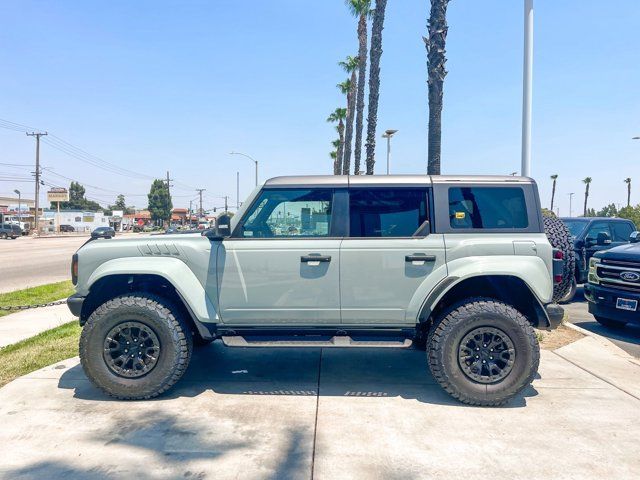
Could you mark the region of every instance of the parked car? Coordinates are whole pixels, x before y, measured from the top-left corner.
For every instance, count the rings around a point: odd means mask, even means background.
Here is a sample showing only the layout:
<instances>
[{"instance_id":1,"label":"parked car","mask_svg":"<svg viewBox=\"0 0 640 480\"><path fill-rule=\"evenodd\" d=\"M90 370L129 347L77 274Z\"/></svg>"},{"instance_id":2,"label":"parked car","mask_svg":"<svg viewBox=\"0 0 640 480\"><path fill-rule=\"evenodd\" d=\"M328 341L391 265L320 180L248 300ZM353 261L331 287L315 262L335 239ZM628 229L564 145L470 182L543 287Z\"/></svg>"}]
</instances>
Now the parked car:
<instances>
[{"instance_id":1,"label":"parked car","mask_svg":"<svg viewBox=\"0 0 640 480\"><path fill-rule=\"evenodd\" d=\"M75 228L73 226L69 225L60 225L60 232L66 232L64 233L71 232L75 232Z\"/></svg>"},{"instance_id":2,"label":"parked car","mask_svg":"<svg viewBox=\"0 0 640 480\"><path fill-rule=\"evenodd\" d=\"M576 260L575 265L575 272L571 287L566 296L562 298L560 302L569 302L574 298L578 284L587 282L590 258L597 252L628 243L632 234L637 228L631 220L609 217L565 217L561 219L567 226L572 235Z\"/></svg>"},{"instance_id":3,"label":"parked car","mask_svg":"<svg viewBox=\"0 0 640 480\"><path fill-rule=\"evenodd\" d=\"M108 227L104 226L106 227L98 227L91 232L91 237L94 238L113 238L115 235L115 231L112 227Z\"/></svg>"},{"instance_id":4,"label":"parked car","mask_svg":"<svg viewBox=\"0 0 640 480\"><path fill-rule=\"evenodd\" d=\"M83 326L80 343L80 360L89 379L107 394L122 399L147 399L165 392L186 372L194 343L200 346L221 338L235 345L260 344L266 338L299 345L406 346L412 342L424 350L433 376L446 391L464 403L476 405L501 405L528 386L535 377L540 357L539 346L534 328L554 329L564 316L561 308L551 305L555 284L564 272L563 256L552 247L546 235L535 181L512 177L364 176L279 177L269 180L253 193L233 218L220 218L215 228L205 230L202 235L162 235L111 242L97 240L84 244L72 258L72 279L77 292L67 300L70 309Z\"/></svg>"},{"instance_id":5,"label":"parked car","mask_svg":"<svg viewBox=\"0 0 640 480\"><path fill-rule=\"evenodd\" d=\"M19 225L15 224L6 223L2 223L0 226L0 239L5 239L9 238L14 239L22 235L22 230Z\"/></svg>"},{"instance_id":6,"label":"parked car","mask_svg":"<svg viewBox=\"0 0 640 480\"><path fill-rule=\"evenodd\" d=\"M586 297L589 303L589 311L601 325L612 328L620 328L629 323L640 324L640 311L638 307L640 300L640 241L640 234L636 233L632 237L633 243L594 253L589 263L588 283L584 287Z\"/></svg>"}]
</instances>

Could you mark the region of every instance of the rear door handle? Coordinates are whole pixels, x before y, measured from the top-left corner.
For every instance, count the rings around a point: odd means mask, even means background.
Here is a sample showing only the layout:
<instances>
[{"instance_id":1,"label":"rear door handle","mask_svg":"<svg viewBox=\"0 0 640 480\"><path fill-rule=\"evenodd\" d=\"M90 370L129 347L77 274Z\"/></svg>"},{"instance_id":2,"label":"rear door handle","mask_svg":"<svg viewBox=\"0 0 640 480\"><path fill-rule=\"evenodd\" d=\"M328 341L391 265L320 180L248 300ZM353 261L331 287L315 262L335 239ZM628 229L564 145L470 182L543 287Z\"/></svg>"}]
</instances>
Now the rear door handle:
<instances>
[{"instance_id":1,"label":"rear door handle","mask_svg":"<svg viewBox=\"0 0 640 480\"><path fill-rule=\"evenodd\" d=\"M405 257L405 261L408 262L419 262L417 261L426 262L432 262L436 260L436 256L435 255L431 255L421 254L417 253L417 254L406 255Z\"/></svg>"},{"instance_id":2,"label":"rear door handle","mask_svg":"<svg viewBox=\"0 0 640 480\"><path fill-rule=\"evenodd\" d=\"M331 256L327 256L310 254L311 255L305 255L301 256L301 262L305 263L314 262L330 262L331 260Z\"/></svg>"}]
</instances>

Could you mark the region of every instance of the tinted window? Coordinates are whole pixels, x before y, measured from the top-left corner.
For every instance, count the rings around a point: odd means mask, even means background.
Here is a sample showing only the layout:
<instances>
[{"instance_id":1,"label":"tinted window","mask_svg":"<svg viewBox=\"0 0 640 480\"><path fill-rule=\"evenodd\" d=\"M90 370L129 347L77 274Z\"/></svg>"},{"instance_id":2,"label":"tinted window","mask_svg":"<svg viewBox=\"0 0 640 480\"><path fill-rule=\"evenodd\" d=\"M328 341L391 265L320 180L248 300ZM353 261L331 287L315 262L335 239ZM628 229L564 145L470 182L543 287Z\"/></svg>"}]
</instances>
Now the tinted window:
<instances>
[{"instance_id":1,"label":"tinted window","mask_svg":"<svg viewBox=\"0 0 640 480\"><path fill-rule=\"evenodd\" d=\"M264 190L249 210L244 218L240 236L248 238L312 237L328 237L330 233L332 198L333 192L329 189L317 189L287 190Z\"/></svg>"},{"instance_id":2,"label":"tinted window","mask_svg":"<svg viewBox=\"0 0 640 480\"><path fill-rule=\"evenodd\" d=\"M463 229L526 229L528 225L527 209L523 189L515 187L462 187L462 188L449 188L449 214L451 227Z\"/></svg>"},{"instance_id":3,"label":"tinted window","mask_svg":"<svg viewBox=\"0 0 640 480\"><path fill-rule=\"evenodd\" d=\"M595 241L599 233L606 233L609 239L611 239L611 232L609 226L609 222L594 222L589 228L586 235L586 238L589 238Z\"/></svg>"},{"instance_id":4,"label":"tinted window","mask_svg":"<svg viewBox=\"0 0 640 480\"><path fill-rule=\"evenodd\" d=\"M631 234L634 231L631 225L625 222L616 222L612 224L613 236L613 242L628 242Z\"/></svg>"},{"instance_id":5,"label":"tinted window","mask_svg":"<svg viewBox=\"0 0 640 480\"><path fill-rule=\"evenodd\" d=\"M588 224L588 221L584 220L575 220L563 219L564 224L565 223L573 237L577 237L583 232L585 228Z\"/></svg>"},{"instance_id":6,"label":"tinted window","mask_svg":"<svg viewBox=\"0 0 640 480\"><path fill-rule=\"evenodd\" d=\"M351 189L349 195L350 237L411 237L427 219L427 197L425 189L416 189L404 188L390 189L385 188L381 189Z\"/></svg>"}]
</instances>

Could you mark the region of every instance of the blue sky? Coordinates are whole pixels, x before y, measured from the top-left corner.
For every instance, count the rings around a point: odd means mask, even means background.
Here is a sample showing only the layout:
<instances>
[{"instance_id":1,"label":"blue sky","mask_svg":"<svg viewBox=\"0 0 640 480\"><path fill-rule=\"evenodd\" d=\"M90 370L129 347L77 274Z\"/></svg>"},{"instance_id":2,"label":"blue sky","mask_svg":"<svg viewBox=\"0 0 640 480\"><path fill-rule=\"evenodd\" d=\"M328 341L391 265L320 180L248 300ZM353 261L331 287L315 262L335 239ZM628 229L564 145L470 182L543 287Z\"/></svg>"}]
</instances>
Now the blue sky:
<instances>
[{"instance_id":1,"label":"blue sky","mask_svg":"<svg viewBox=\"0 0 640 480\"><path fill-rule=\"evenodd\" d=\"M164 176L167 170L180 182L174 189L176 206L187 206L195 187L206 188L205 209L224 202L216 197L230 194L234 203L236 170L241 174L241 197L245 196L253 186L253 166L249 160L227 155L232 150L248 153L260 161L260 179L278 175L331 173L328 151L335 132L324 120L333 109L345 103L335 86L346 77L336 63L346 55L357 53L356 20L349 15L342 1L302 2L298 0L249 1L170 1L53 2L26 1L0 3L0 118L41 128L111 163L150 176ZM581 211L584 177L593 176L591 206L626 202L624 177L634 177L633 203L640 203L640 142L630 138L640 134L640 1L618 0L609 9L597 0L536 0L535 21L533 176L538 180L544 205L549 204L551 173L560 174L557 195L561 214L568 214L568 192L575 192L573 213ZM453 0L449 7L448 65L443 114L443 174L507 174L520 168L523 8L521 0ZM378 129L395 128L400 131L393 140L392 173L423 173L426 169L427 114L426 55L421 36L425 34L429 3L425 0L389 0L384 32ZM116 192L147 194L150 180L113 175L43 144L42 164L55 172L104 189L87 188L89 196L112 203ZM32 163L35 141L18 132L0 129L0 163ZM18 187L32 197L32 183L0 182L0 196ZM377 173L384 172L385 146L378 138ZM0 174L28 174L28 168L0 166ZM146 205L145 196L128 196L128 204ZM45 179L62 185L69 182L45 171Z\"/></svg>"}]
</instances>

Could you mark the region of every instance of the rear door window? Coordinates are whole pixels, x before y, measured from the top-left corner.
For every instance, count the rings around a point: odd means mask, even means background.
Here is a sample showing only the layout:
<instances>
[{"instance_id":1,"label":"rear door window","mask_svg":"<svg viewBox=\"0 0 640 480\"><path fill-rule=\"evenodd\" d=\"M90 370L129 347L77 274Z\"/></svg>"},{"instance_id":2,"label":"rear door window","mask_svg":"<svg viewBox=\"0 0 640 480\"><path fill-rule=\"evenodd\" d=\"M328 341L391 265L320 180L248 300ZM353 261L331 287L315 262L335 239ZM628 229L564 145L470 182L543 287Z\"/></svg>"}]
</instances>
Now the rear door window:
<instances>
[{"instance_id":1,"label":"rear door window","mask_svg":"<svg viewBox=\"0 0 640 480\"><path fill-rule=\"evenodd\" d=\"M529 223L525 198L523 189L518 187L453 187L448 190L450 227L457 229L524 229L528 227Z\"/></svg>"},{"instance_id":2,"label":"rear door window","mask_svg":"<svg viewBox=\"0 0 640 480\"><path fill-rule=\"evenodd\" d=\"M419 231L428 218L427 197L427 190L418 188L375 188L370 189L349 189L349 215L350 229L349 236L353 238L384 237L411 237Z\"/></svg>"},{"instance_id":3,"label":"rear door window","mask_svg":"<svg viewBox=\"0 0 640 480\"><path fill-rule=\"evenodd\" d=\"M631 233L634 231L631 225L625 222L616 222L612 224L613 237L612 241L617 242L628 242L630 238Z\"/></svg>"}]
</instances>

